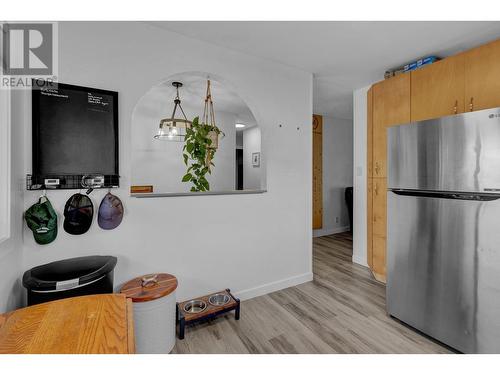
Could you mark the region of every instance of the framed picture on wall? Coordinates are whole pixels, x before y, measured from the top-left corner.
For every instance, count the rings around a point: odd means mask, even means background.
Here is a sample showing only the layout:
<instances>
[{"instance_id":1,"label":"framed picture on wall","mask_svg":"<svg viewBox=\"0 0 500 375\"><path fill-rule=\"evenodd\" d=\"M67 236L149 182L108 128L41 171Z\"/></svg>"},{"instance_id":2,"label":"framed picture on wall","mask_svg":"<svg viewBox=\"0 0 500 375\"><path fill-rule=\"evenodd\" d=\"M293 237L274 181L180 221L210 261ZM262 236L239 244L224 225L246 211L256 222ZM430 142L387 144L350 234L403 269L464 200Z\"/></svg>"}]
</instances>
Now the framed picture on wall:
<instances>
[{"instance_id":1,"label":"framed picture on wall","mask_svg":"<svg viewBox=\"0 0 500 375\"><path fill-rule=\"evenodd\" d=\"M260 152L254 152L256 153L252 153L252 166L255 167L260 167Z\"/></svg>"}]
</instances>

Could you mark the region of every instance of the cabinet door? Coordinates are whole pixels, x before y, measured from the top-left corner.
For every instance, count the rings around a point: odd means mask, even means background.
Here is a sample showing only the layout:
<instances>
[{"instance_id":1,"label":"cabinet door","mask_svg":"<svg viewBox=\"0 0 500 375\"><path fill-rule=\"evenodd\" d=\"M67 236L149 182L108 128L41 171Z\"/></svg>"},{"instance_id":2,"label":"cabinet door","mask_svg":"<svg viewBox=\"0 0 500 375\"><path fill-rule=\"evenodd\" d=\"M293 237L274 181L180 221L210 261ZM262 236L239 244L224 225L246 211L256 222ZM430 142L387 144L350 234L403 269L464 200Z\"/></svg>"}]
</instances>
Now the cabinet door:
<instances>
[{"instance_id":1,"label":"cabinet door","mask_svg":"<svg viewBox=\"0 0 500 375\"><path fill-rule=\"evenodd\" d=\"M374 178L372 185L372 193L373 197L372 204L372 263L371 269L376 279L385 283L386 267L386 222L387 216L386 212L387 186L385 178Z\"/></svg>"},{"instance_id":2,"label":"cabinet door","mask_svg":"<svg viewBox=\"0 0 500 375\"><path fill-rule=\"evenodd\" d=\"M373 88L369 88L367 95L367 177L373 177Z\"/></svg>"},{"instance_id":3,"label":"cabinet door","mask_svg":"<svg viewBox=\"0 0 500 375\"><path fill-rule=\"evenodd\" d=\"M453 56L411 72L411 121L417 121L446 116L464 112L464 54Z\"/></svg>"},{"instance_id":4,"label":"cabinet door","mask_svg":"<svg viewBox=\"0 0 500 375\"><path fill-rule=\"evenodd\" d=\"M404 124L410 122L410 74L406 73L391 78L378 83L373 86L373 177L387 177L386 169L387 163L386 157L387 153L386 128L395 125Z\"/></svg>"},{"instance_id":5,"label":"cabinet door","mask_svg":"<svg viewBox=\"0 0 500 375\"><path fill-rule=\"evenodd\" d=\"M476 48L464 53L465 63L465 111L472 111L500 107L500 39L491 43Z\"/></svg>"},{"instance_id":6,"label":"cabinet door","mask_svg":"<svg viewBox=\"0 0 500 375\"><path fill-rule=\"evenodd\" d=\"M322 228L323 201L322 198L322 130L322 116L318 115L313 115L313 122L312 126L313 138L313 229L318 229Z\"/></svg>"},{"instance_id":7,"label":"cabinet door","mask_svg":"<svg viewBox=\"0 0 500 375\"><path fill-rule=\"evenodd\" d=\"M367 263L370 268L372 268L373 248L372 249L373 229L373 178L368 178L367 181Z\"/></svg>"},{"instance_id":8,"label":"cabinet door","mask_svg":"<svg viewBox=\"0 0 500 375\"><path fill-rule=\"evenodd\" d=\"M372 212L373 230L373 234L385 237L386 235L386 206L387 186L385 178L373 178L373 203Z\"/></svg>"}]
</instances>

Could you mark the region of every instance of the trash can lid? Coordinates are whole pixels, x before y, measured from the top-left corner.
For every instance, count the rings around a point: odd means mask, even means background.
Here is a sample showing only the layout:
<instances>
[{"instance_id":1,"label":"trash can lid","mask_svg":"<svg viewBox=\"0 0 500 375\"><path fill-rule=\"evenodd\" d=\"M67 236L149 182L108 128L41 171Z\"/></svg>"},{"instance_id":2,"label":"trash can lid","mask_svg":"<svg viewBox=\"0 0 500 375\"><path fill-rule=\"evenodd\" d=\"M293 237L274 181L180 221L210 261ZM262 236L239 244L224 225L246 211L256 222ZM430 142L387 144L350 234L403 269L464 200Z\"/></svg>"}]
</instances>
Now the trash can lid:
<instances>
[{"instance_id":1,"label":"trash can lid","mask_svg":"<svg viewBox=\"0 0 500 375\"><path fill-rule=\"evenodd\" d=\"M67 286L72 285L69 281L75 282L77 286L98 280L114 270L117 263L117 258L113 256L86 256L61 260L38 266L26 271L23 276L23 284L26 289L37 291L47 291L58 290L61 285ZM65 287L62 289L69 289Z\"/></svg>"},{"instance_id":2,"label":"trash can lid","mask_svg":"<svg viewBox=\"0 0 500 375\"><path fill-rule=\"evenodd\" d=\"M124 284L119 293L125 294L127 298L131 298L133 302L145 302L158 299L168 295L175 291L178 285L176 277L170 274L164 273L159 273L155 274L150 274L141 276L133 279Z\"/></svg>"}]
</instances>

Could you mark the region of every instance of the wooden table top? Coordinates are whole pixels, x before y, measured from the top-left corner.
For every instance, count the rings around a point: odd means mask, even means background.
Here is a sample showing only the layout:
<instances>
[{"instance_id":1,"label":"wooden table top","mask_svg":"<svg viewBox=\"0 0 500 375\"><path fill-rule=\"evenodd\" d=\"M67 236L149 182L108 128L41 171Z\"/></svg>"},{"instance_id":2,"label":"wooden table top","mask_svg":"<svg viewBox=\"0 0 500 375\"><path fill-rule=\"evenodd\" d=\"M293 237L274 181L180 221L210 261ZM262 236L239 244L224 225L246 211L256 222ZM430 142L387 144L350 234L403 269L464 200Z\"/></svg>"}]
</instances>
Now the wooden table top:
<instances>
[{"instance_id":1,"label":"wooden table top","mask_svg":"<svg viewBox=\"0 0 500 375\"><path fill-rule=\"evenodd\" d=\"M9 354L129 354L135 352L133 325L133 315L132 301L121 294L102 294L64 299L32 306L13 311L0 316L0 353Z\"/></svg>"}]
</instances>

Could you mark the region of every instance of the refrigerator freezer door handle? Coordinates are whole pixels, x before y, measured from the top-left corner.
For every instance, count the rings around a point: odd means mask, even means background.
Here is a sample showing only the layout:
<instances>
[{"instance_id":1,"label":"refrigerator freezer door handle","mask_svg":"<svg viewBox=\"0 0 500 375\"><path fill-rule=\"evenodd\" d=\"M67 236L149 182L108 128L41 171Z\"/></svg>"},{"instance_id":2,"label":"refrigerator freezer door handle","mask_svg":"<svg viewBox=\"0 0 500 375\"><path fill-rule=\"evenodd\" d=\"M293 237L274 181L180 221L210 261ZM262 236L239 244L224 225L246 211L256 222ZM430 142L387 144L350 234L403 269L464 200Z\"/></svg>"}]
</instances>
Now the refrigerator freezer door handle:
<instances>
[{"instance_id":1,"label":"refrigerator freezer door handle","mask_svg":"<svg viewBox=\"0 0 500 375\"><path fill-rule=\"evenodd\" d=\"M398 195L410 196L423 197L435 198L448 199L465 200L484 201L492 201L500 199L500 194L484 193L466 193L434 191L411 190L399 189L391 189L392 192Z\"/></svg>"}]
</instances>

